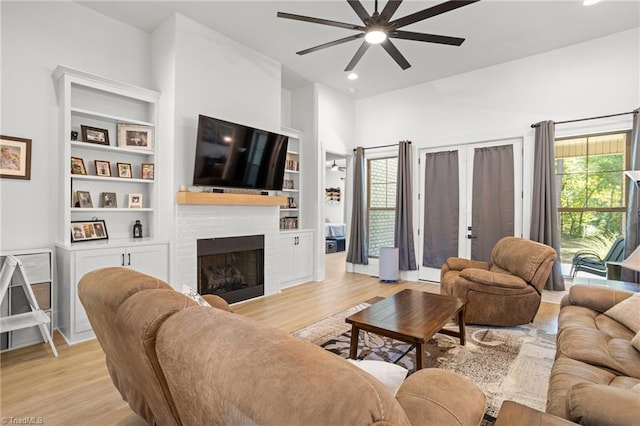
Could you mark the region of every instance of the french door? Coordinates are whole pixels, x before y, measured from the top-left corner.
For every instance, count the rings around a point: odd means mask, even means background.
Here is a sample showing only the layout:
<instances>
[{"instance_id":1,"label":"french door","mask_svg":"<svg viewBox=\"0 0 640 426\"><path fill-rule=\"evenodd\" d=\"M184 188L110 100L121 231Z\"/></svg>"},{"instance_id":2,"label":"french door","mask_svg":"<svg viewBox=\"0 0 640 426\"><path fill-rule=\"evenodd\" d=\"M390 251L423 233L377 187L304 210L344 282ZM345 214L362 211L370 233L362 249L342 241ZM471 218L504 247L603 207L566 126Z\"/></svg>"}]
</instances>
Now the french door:
<instances>
[{"instance_id":1,"label":"french door","mask_svg":"<svg viewBox=\"0 0 640 426\"><path fill-rule=\"evenodd\" d=\"M421 149L419 153L420 198L419 203L420 218L419 259L419 280L440 281L440 267L448 257L453 256L489 261L491 249L497 240L508 235L522 236L522 140L518 138L455 146L447 149L441 148Z\"/></svg>"}]
</instances>

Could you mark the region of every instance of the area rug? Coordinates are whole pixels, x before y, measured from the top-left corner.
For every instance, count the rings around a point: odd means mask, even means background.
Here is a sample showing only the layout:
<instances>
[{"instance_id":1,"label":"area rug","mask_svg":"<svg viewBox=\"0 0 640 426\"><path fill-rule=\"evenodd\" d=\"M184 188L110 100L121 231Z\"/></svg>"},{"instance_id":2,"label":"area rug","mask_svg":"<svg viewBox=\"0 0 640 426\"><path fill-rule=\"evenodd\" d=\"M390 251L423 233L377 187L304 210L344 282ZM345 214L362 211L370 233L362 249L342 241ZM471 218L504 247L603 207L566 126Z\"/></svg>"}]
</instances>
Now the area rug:
<instances>
[{"instance_id":1,"label":"area rug","mask_svg":"<svg viewBox=\"0 0 640 426\"><path fill-rule=\"evenodd\" d=\"M425 347L426 366L451 370L468 378L482 389L487 397L487 415L495 418L503 400L512 400L544 412L546 404L546 396L551 367L554 361L556 336L530 325L513 327L466 326L467 343L464 347L459 344L459 339L438 333ZM296 337L309 341L343 357L348 358L350 341L350 325L345 322L346 317L369 306L371 303L363 303L331 316L292 333ZM415 371L415 352L408 344L361 330L359 338L358 358L395 362L411 371ZM456 331L458 326L453 323L445 327Z\"/></svg>"}]
</instances>

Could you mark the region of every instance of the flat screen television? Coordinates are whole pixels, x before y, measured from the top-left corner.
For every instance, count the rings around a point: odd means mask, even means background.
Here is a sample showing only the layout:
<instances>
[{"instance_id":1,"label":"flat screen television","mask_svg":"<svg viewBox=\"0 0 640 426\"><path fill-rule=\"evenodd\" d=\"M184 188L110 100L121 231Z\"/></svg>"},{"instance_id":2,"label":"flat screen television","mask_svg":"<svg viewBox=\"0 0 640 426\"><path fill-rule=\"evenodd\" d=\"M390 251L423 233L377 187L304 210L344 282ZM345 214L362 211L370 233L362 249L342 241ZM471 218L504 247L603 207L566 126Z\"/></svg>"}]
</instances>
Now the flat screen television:
<instances>
[{"instance_id":1,"label":"flat screen television","mask_svg":"<svg viewBox=\"0 0 640 426\"><path fill-rule=\"evenodd\" d=\"M207 186L254 189L259 190L281 190L283 181L288 141L287 136L201 115L199 115L195 158L194 177L193 182L194 186Z\"/></svg>"}]
</instances>

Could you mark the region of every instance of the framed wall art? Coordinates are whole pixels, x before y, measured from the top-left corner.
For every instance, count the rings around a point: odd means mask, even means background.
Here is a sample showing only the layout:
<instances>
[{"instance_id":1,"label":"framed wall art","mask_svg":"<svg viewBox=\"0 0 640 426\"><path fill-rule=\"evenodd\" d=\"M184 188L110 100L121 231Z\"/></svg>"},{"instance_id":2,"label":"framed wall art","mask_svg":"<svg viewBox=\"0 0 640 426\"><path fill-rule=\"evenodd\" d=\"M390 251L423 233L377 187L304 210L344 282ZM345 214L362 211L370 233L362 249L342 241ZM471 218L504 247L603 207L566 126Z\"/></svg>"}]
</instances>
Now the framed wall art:
<instances>
[{"instance_id":1,"label":"framed wall art","mask_svg":"<svg viewBox=\"0 0 640 426\"><path fill-rule=\"evenodd\" d=\"M154 180L155 173L154 172L154 164L152 163L142 163L141 167L141 171L142 179Z\"/></svg>"},{"instance_id":2,"label":"framed wall art","mask_svg":"<svg viewBox=\"0 0 640 426\"><path fill-rule=\"evenodd\" d=\"M106 225L104 220L91 220L87 221L72 221L70 225L71 235L71 242L87 241L108 239L108 235Z\"/></svg>"},{"instance_id":3,"label":"framed wall art","mask_svg":"<svg viewBox=\"0 0 640 426\"><path fill-rule=\"evenodd\" d=\"M86 142L104 145L110 145L109 139L108 130L82 125L81 124L81 129L83 141Z\"/></svg>"},{"instance_id":4,"label":"framed wall art","mask_svg":"<svg viewBox=\"0 0 640 426\"><path fill-rule=\"evenodd\" d=\"M91 196L89 191L76 191L77 205L77 207L84 208L92 208L93 206Z\"/></svg>"},{"instance_id":5,"label":"framed wall art","mask_svg":"<svg viewBox=\"0 0 640 426\"><path fill-rule=\"evenodd\" d=\"M1 151L0 162L0 177L3 178L30 180L31 162L31 139L27 139L0 135L0 147Z\"/></svg>"},{"instance_id":6,"label":"framed wall art","mask_svg":"<svg viewBox=\"0 0 640 426\"><path fill-rule=\"evenodd\" d=\"M110 177L111 175L111 169L110 162L108 161L98 160L94 160L95 167L96 173L97 176Z\"/></svg>"},{"instance_id":7,"label":"framed wall art","mask_svg":"<svg viewBox=\"0 0 640 426\"><path fill-rule=\"evenodd\" d=\"M152 127L146 126L126 124L118 124L118 147L131 149L148 151L153 152L154 142L154 130Z\"/></svg>"},{"instance_id":8,"label":"framed wall art","mask_svg":"<svg viewBox=\"0 0 640 426\"><path fill-rule=\"evenodd\" d=\"M87 173L85 165L83 159L79 157L71 157L71 174L87 175Z\"/></svg>"},{"instance_id":9,"label":"framed wall art","mask_svg":"<svg viewBox=\"0 0 640 426\"><path fill-rule=\"evenodd\" d=\"M114 192L105 192L101 193L101 207L106 208L117 208L117 200L116 193Z\"/></svg>"},{"instance_id":10,"label":"framed wall art","mask_svg":"<svg viewBox=\"0 0 640 426\"><path fill-rule=\"evenodd\" d=\"M131 208L142 208L142 202L143 196L142 194L134 193L130 193L129 196L128 207Z\"/></svg>"}]
</instances>

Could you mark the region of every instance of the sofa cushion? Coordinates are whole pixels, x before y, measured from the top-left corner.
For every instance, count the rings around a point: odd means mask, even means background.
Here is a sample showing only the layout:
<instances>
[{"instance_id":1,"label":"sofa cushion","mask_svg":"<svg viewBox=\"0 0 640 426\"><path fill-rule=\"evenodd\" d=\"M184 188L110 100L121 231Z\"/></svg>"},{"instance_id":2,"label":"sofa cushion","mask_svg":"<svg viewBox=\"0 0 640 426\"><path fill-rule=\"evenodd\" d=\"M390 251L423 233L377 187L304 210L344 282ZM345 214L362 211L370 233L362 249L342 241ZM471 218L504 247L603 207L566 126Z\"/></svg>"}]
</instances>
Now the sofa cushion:
<instances>
[{"instance_id":1,"label":"sofa cushion","mask_svg":"<svg viewBox=\"0 0 640 426\"><path fill-rule=\"evenodd\" d=\"M634 333L626 327L615 320L605 315L585 307L572 305L568 305L561 309L558 319L558 327L559 333L568 328L581 328L597 330L613 338L620 338L630 340L633 338Z\"/></svg>"},{"instance_id":2,"label":"sofa cushion","mask_svg":"<svg viewBox=\"0 0 640 426\"><path fill-rule=\"evenodd\" d=\"M605 314L610 317L621 323L631 330L636 334L640 329L640 293L637 293L632 296L615 305L606 311Z\"/></svg>"},{"instance_id":3,"label":"sofa cushion","mask_svg":"<svg viewBox=\"0 0 640 426\"><path fill-rule=\"evenodd\" d=\"M640 332L638 332L632 340L631 342L633 347L637 350L640 351Z\"/></svg>"},{"instance_id":4,"label":"sofa cushion","mask_svg":"<svg viewBox=\"0 0 640 426\"><path fill-rule=\"evenodd\" d=\"M636 424L640 416L640 395L627 390L600 384L578 383L572 387L568 395L568 405L571 416L582 424L612 425L611 426Z\"/></svg>"},{"instance_id":5,"label":"sofa cushion","mask_svg":"<svg viewBox=\"0 0 640 426\"><path fill-rule=\"evenodd\" d=\"M407 376L408 372L406 368L393 363L375 360L357 360L349 359L350 362L371 375L383 383L390 391L394 395L395 395Z\"/></svg>"},{"instance_id":6,"label":"sofa cushion","mask_svg":"<svg viewBox=\"0 0 640 426\"><path fill-rule=\"evenodd\" d=\"M514 275L501 273L497 273L476 268L470 268L463 270L459 275L464 278L481 284L509 288L526 288L527 284L522 278Z\"/></svg>"}]
</instances>

